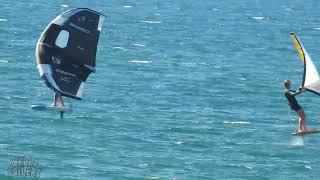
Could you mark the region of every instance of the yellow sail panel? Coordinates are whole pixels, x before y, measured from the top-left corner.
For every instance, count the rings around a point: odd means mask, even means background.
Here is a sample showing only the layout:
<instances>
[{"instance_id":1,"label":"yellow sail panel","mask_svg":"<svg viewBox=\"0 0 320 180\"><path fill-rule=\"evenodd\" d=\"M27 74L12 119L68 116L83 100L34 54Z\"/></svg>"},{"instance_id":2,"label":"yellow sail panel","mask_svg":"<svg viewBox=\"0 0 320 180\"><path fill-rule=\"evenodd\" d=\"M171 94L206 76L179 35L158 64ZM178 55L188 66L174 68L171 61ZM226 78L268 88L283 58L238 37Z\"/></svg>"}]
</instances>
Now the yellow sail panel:
<instances>
[{"instance_id":1,"label":"yellow sail panel","mask_svg":"<svg viewBox=\"0 0 320 180\"><path fill-rule=\"evenodd\" d=\"M300 57L303 62L305 61L305 55L303 49L303 48L300 43L298 37L292 32L291 31L291 36L296 47Z\"/></svg>"}]
</instances>

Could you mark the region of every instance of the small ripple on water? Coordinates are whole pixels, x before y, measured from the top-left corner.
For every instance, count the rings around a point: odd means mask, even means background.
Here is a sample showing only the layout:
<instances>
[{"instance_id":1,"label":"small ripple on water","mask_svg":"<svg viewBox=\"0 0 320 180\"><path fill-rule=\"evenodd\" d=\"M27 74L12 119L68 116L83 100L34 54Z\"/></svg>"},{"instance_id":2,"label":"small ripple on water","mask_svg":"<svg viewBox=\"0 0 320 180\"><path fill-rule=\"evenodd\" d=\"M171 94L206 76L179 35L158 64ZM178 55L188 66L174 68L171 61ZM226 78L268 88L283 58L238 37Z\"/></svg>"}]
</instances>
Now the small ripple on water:
<instances>
[{"instance_id":1,"label":"small ripple on water","mask_svg":"<svg viewBox=\"0 0 320 180\"><path fill-rule=\"evenodd\" d=\"M89 116L83 115L81 116L77 116L74 118L81 119L89 119L91 117Z\"/></svg>"},{"instance_id":2,"label":"small ripple on water","mask_svg":"<svg viewBox=\"0 0 320 180\"><path fill-rule=\"evenodd\" d=\"M6 148L9 147L9 144L0 144L0 149Z\"/></svg>"},{"instance_id":3,"label":"small ripple on water","mask_svg":"<svg viewBox=\"0 0 320 180\"><path fill-rule=\"evenodd\" d=\"M137 166L141 167L145 167L149 165L150 164L145 163L144 164L140 164Z\"/></svg>"},{"instance_id":4,"label":"small ripple on water","mask_svg":"<svg viewBox=\"0 0 320 180\"><path fill-rule=\"evenodd\" d=\"M251 122L245 121L224 121L224 124L251 124Z\"/></svg>"},{"instance_id":5,"label":"small ripple on water","mask_svg":"<svg viewBox=\"0 0 320 180\"><path fill-rule=\"evenodd\" d=\"M133 46L141 47L145 47L147 45L136 43L134 43Z\"/></svg>"},{"instance_id":6,"label":"small ripple on water","mask_svg":"<svg viewBox=\"0 0 320 180\"><path fill-rule=\"evenodd\" d=\"M112 49L117 50L121 50L126 51L128 49L121 47L112 47Z\"/></svg>"},{"instance_id":7,"label":"small ripple on water","mask_svg":"<svg viewBox=\"0 0 320 180\"><path fill-rule=\"evenodd\" d=\"M149 20L143 20L145 21L140 21L141 23L154 24L160 24L161 22L162 21L158 21L154 20L155 21Z\"/></svg>"}]
</instances>

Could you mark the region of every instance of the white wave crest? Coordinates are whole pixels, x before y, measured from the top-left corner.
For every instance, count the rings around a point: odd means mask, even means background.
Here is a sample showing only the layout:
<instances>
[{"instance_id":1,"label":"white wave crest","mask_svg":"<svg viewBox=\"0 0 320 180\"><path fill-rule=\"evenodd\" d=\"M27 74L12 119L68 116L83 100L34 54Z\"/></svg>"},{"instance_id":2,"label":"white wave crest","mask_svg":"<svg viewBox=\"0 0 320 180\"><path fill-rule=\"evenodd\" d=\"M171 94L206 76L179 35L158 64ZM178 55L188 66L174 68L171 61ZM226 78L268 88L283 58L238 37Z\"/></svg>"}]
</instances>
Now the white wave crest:
<instances>
[{"instance_id":1,"label":"white wave crest","mask_svg":"<svg viewBox=\"0 0 320 180\"><path fill-rule=\"evenodd\" d=\"M225 124L251 124L251 122L245 121L224 121Z\"/></svg>"},{"instance_id":2,"label":"white wave crest","mask_svg":"<svg viewBox=\"0 0 320 180\"><path fill-rule=\"evenodd\" d=\"M264 19L266 17L260 16L256 16L251 18L254 18L252 19L258 20L259 20L259 21Z\"/></svg>"},{"instance_id":3,"label":"white wave crest","mask_svg":"<svg viewBox=\"0 0 320 180\"><path fill-rule=\"evenodd\" d=\"M154 24L160 24L162 22L160 21L155 21L146 20L142 21L139 21L143 23Z\"/></svg>"},{"instance_id":4,"label":"white wave crest","mask_svg":"<svg viewBox=\"0 0 320 180\"><path fill-rule=\"evenodd\" d=\"M152 63L152 61L142 60L134 60L130 61L127 61L131 63L136 63L147 64Z\"/></svg>"},{"instance_id":5,"label":"white wave crest","mask_svg":"<svg viewBox=\"0 0 320 180\"><path fill-rule=\"evenodd\" d=\"M312 169L311 166L305 166L306 169L311 170Z\"/></svg>"}]
</instances>

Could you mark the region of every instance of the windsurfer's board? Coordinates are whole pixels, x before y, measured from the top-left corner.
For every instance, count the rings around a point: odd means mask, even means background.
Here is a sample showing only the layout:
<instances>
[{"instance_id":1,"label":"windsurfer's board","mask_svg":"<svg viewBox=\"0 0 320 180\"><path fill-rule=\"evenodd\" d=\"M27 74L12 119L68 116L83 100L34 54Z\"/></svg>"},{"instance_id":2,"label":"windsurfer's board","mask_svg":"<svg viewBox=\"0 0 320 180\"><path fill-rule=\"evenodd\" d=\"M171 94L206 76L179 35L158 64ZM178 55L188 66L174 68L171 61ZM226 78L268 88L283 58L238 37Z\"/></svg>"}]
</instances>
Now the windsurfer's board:
<instances>
[{"instance_id":1,"label":"windsurfer's board","mask_svg":"<svg viewBox=\"0 0 320 180\"><path fill-rule=\"evenodd\" d=\"M295 132L291 134L293 135L303 135L307 134L320 133L320 130L308 130L310 131L302 132Z\"/></svg>"},{"instance_id":2,"label":"windsurfer's board","mask_svg":"<svg viewBox=\"0 0 320 180\"><path fill-rule=\"evenodd\" d=\"M49 106L41 104L37 104L35 105L31 105L31 109L41 111L51 111L66 112L70 112L71 110L71 108L67 107L63 107L55 106L57 107L51 106Z\"/></svg>"}]
</instances>

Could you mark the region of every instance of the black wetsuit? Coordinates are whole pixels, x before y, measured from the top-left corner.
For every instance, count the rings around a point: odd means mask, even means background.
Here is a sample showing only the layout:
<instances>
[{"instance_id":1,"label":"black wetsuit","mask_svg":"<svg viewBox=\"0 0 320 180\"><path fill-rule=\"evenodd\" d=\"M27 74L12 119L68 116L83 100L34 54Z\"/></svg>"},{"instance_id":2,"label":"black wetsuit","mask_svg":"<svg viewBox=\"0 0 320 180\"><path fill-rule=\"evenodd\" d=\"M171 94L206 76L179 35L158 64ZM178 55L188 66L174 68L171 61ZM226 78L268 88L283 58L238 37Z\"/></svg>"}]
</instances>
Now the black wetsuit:
<instances>
[{"instance_id":1,"label":"black wetsuit","mask_svg":"<svg viewBox=\"0 0 320 180\"><path fill-rule=\"evenodd\" d=\"M285 95L289 102L289 104L291 108L292 109L296 111L300 110L301 108L301 107L295 98L295 95L297 95L301 93L302 92L297 91L299 92L292 91L294 90L285 89Z\"/></svg>"}]
</instances>

